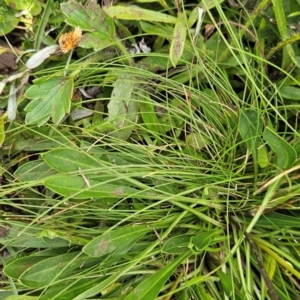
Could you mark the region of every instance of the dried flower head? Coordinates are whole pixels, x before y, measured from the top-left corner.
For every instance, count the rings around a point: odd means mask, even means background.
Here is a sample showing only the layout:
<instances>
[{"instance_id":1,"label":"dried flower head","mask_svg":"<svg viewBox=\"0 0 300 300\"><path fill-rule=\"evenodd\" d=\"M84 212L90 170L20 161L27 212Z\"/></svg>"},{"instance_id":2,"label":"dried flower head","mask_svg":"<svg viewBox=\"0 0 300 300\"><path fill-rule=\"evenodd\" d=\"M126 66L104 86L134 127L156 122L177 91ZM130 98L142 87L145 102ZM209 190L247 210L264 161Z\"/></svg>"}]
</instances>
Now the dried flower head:
<instances>
[{"instance_id":1,"label":"dried flower head","mask_svg":"<svg viewBox=\"0 0 300 300\"><path fill-rule=\"evenodd\" d=\"M82 36L82 30L78 27L76 27L73 31L66 33L60 36L59 41L60 50L64 53L66 53L78 46Z\"/></svg>"}]
</instances>

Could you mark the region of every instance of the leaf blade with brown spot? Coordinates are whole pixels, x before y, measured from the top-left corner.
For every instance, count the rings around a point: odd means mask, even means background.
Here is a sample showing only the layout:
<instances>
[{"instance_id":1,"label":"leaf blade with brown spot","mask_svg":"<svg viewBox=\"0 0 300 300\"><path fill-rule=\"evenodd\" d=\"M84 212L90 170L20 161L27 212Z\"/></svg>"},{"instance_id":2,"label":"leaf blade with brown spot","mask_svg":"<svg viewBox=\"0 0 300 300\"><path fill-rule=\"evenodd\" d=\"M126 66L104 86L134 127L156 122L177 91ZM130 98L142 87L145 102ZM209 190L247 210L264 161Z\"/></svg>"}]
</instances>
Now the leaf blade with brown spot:
<instances>
[{"instance_id":1,"label":"leaf blade with brown spot","mask_svg":"<svg viewBox=\"0 0 300 300\"><path fill-rule=\"evenodd\" d=\"M173 37L170 49L170 59L173 66L176 67L176 66L182 55L184 50L184 47L186 39L187 29L185 17L185 13L179 12L177 18L173 34Z\"/></svg>"},{"instance_id":2,"label":"leaf blade with brown spot","mask_svg":"<svg viewBox=\"0 0 300 300\"><path fill-rule=\"evenodd\" d=\"M146 234L151 228L145 225L139 225L135 226L134 225L123 228L119 228L115 230L105 233L95 238L91 241L83 248L83 252L90 256L95 257L99 257L109 253L113 253L113 255L121 255L127 253L136 241Z\"/></svg>"}]
</instances>

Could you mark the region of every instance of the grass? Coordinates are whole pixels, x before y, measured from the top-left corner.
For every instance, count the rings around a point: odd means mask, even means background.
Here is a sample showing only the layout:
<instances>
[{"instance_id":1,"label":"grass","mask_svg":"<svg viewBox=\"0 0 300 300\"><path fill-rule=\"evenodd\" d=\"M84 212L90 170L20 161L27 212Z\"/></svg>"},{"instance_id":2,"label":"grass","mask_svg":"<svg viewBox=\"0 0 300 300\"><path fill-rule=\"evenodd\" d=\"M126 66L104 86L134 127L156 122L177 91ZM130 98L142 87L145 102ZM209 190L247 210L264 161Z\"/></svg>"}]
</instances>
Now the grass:
<instances>
[{"instance_id":1,"label":"grass","mask_svg":"<svg viewBox=\"0 0 300 300\"><path fill-rule=\"evenodd\" d=\"M0 299L248 299L298 299L300 290L299 235L299 156L300 150L298 117L299 103L298 31L288 35L287 24L296 20L287 16L300 10L296 0L283 7L276 0L245 4L241 9L221 1L201 1L205 12L203 20L198 19L197 3L147 4L136 3L138 7L149 8L148 12L141 11L141 22L129 11L125 19L109 8L101 26L114 26L118 39L110 32L100 29L102 49L96 39L90 40L87 32L95 32L95 23L81 24L84 33L80 43L68 54L55 54L44 59L38 67L31 70L28 79L6 79L0 102L8 111L1 116L2 127L0 207L1 211L0 232L2 274L0 292ZM54 32L60 34L75 29L76 18L68 10L75 2L63 1L63 5L51 10L49 3L43 8L41 21L33 19L32 31L34 43L24 34L22 48L55 44L59 37L46 36L38 26L51 29L51 18L63 12L64 20L56 25ZM151 53L130 54L128 49L132 40L140 41L143 36ZM18 86L16 119L9 120L13 99L9 94L14 83ZM89 7L77 8L83 20ZM92 9L96 15L105 14L98 5ZM86 98L78 88L93 96ZM19 73L26 68L20 64ZM95 93L91 91L96 87L101 88ZM14 30L6 35L14 37ZM21 59L26 64L28 55Z\"/></svg>"}]
</instances>

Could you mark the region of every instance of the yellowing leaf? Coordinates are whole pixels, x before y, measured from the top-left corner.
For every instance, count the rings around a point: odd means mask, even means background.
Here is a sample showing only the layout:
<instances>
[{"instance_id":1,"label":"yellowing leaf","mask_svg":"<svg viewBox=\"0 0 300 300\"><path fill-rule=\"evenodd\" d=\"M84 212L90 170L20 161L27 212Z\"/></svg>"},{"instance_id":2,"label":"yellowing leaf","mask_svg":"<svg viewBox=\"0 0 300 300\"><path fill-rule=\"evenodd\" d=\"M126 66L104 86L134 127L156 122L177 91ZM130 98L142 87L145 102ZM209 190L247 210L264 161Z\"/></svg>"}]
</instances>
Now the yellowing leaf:
<instances>
[{"instance_id":1,"label":"yellowing leaf","mask_svg":"<svg viewBox=\"0 0 300 300\"><path fill-rule=\"evenodd\" d=\"M104 7L104 10L110 17L118 19L131 20L139 20L157 22L170 23L174 24L176 22L176 18L170 15L164 14L153 10L149 10L141 8L137 6L125 5L118 5L116 6Z\"/></svg>"},{"instance_id":2,"label":"yellowing leaf","mask_svg":"<svg viewBox=\"0 0 300 300\"><path fill-rule=\"evenodd\" d=\"M184 13L179 12L178 15L175 26L174 30L173 37L170 49L170 59L174 67L176 66L181 57L183 53L185 43L186 39L187 30L185 17Z\"/></svg>"}]
</instances>

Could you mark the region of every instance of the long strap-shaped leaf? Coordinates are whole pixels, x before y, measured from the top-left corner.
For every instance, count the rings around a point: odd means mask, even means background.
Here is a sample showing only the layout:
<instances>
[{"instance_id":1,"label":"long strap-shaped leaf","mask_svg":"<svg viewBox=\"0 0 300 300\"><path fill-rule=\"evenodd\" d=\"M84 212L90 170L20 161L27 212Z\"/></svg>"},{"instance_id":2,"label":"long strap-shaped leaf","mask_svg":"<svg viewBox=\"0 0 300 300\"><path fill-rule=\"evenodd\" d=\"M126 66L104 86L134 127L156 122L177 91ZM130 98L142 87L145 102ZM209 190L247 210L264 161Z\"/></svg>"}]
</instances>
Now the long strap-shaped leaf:
<instances>
[{"instance_id":1,"label":"long strap-shaped leaf","mask_svg":"<svg viewBox=\"0 0 300 300\"><path fill-rule=\"evenodd\" d=\"M271 148L273 152L277 155L277 160L278 174L282 171L292 167L292 166L296 160L297 156L295 149L285 140L276 133L267 127L263 135L263 136L267 143ZM252 229L269 204L269 203L277 189L281 183L283 179L281 176L280 178L270 185L262 203L246 230L247 233L250 233Z\"/></svg>"},{"instance_id":2,"label":"long strap-shaped leaf","mask_svg":"<svg viewBox=\"0 0 300 300\"><path fill-rule=\"evenodd\" d=\"M166 282L174 272L179 265L187 258L192 254L188 251L182 255L175 260L171 263L152 275L141 283L135 288L133 290L124 300L155 300L157 296Z\"/></svg>"}]
</instances>

